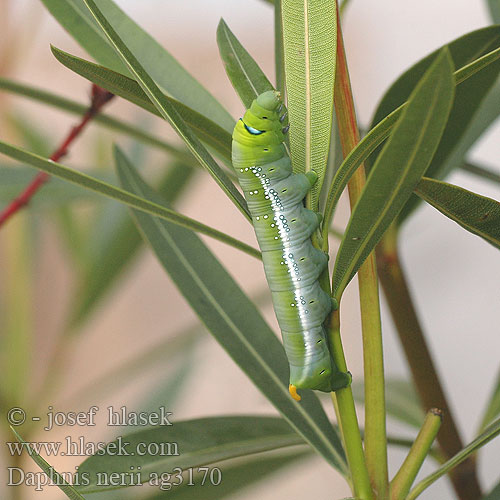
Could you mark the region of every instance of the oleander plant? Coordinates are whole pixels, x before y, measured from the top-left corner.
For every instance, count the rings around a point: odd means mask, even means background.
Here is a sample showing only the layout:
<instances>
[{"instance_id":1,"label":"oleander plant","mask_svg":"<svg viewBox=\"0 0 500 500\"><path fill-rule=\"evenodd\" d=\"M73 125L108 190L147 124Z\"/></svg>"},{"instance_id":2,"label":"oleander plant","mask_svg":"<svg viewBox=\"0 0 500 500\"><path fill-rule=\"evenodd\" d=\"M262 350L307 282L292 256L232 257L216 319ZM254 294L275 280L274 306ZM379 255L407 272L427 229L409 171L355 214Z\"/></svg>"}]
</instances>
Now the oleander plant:
<instances>
[{"instance_id":1,"label":"oleander plant","mask_svg":"<svg viewBox=\"0 0 500 500\"><path fill-rule=\"evenodd\" d=\"M285 484L306 462L321 460L332 473L332 490L320 498L340 499L335 490L352 500L406 500L423 499L500 500L500 479L483 470L483 447L500 434L500 378L493 372L487 381L477 375L481 360L465 356L469 397L480 425L464 433L432 349L425 308L416 306L400 253L403 239L426 240L426 231L410 235L406 226L427 204L485 245L500 249L500 202L453 183L458 170L498 189L500 172L472 162L470 152L500 115L500 1L484 1L492 23L449 41L412 65L391 84L374 109L370 124L360 124L356 114L342 28L348 0L262 0L274 30L274 47L267 52L276 71L268 76L252 56L252 44L243 45L222 17L214 34L226 74L242 104L238 119L176 60L170 53L111 0L30 0L50 13L89 57L78 57L52 44L52 62L90 85L87 105L35 85L1 75L0 243L2 374L1 392L3 459L7 472L1 498L138 499L142 500L252 498L252 488L273 482L272 498L292 498ZM95 312L108 306L110 293L134 264L141 248L150 253L198 318L192 326L171 333L157 345L133 348L134 357L115 364L113 348L102 338L102 349L109 349L109 370L71 394L64 412L52 406L73 368L67 358L78 357L79 340L88 330ZM196 369L195 351L203 336L212 335L265 399L270 415L234 414L186 419L171 411L181 391L194 400L199 396L185 381L204 375ZM68 289L63 323L46 353L37 331L44 304L58 296L47 279L43 298L32 290L47 222L60 241L74 281ZM196 202L206 207L206 224L174 208L194 192L194 180L204 176L217 184L219 196L251 231L251 243L244 242L232 226L211 218L211 200L196 194ZM60 138L48 123L38 127L4 102L12 97L75 115L78 123ZM354 342L339 314L346 306L345 291L355 289L361 319L358 335L363 357L363 373L350 372L349 346ZM385 377L382 330L391 321L399 339L409 381ZM240 270L252 260L260 263L262 292L253 297L244 291L240 279L217 254L223 244L233 248ZM127 141L120 147L105 133L91 144L93 163L82 169L68 166L73 146L94 124ZM41 426L78 428L79 438L64 450L49 447ZM100 408L81 408L82 400L106 408L113 433L98 442L86 434ZM137 412L111 406L117 392L141 382ZM6 47L0 54L2 68L20 56L15 37L31 25L5 31ZM497 324L488 331L470 331L487 350L499 351ZM112 113L116 101L126 102L145 119L125 120ZM493 387L486 408L476 408L474 386ZM152 121L165 120L179 140L152 131ZM153 385L140 379L153 367L168 367ZM304 480L313 486L322 472L310 469ZM80 457L76 469L69 474L68 455ZM136 313L146 318L149 310L137 300ZM264 310L272 303L278 326ZM158 320L169 329L168 311ZM459 352L450 329L448 342ZM94 369L92 356L86 362L89 373ZM435 486L448 480L447 491ZM4 0L6 18L11 2ZM209 239L222 244L211 249Z\"/></svg>"}]
</instances>

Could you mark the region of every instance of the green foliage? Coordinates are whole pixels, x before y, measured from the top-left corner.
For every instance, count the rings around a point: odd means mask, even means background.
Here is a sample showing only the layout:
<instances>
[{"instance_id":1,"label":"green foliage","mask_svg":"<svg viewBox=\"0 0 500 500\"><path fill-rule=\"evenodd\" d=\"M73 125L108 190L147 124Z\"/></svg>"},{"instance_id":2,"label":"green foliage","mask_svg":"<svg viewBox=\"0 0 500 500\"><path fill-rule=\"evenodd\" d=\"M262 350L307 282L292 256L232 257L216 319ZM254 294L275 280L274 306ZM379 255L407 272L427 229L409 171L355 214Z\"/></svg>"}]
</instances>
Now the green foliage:
<instances>
[{"instance_id":1,"label":"green foliage","mask_svg":"<svg viewBox=\"0 0 500 500\"><path fill-rule=\"evenodd\" d=\"M154 106L140 86L132 79L96 64L71 55L52 46L52 51L57 59L64 65L92 82L150 112L161 117L161 112ZM168 101L178 114L201 140L213 148L224 158L230 161L231 141L231 135L216 123L181 103L165 95L164 99Z\"/></svg>"},{"instance_id":2,"label":"green foliage","mask_svg":"<svg viewBox=\"0 0 500 500\"><path fill-rule=\"evenodd\" d=\"M393 133L384 147L371 171L363 191L355 207L338 251L333 274L333 292L338 301L349 282L403 207L429 165L443 133L453 101L454 93L453 70L452 62L447 49L443 50L424 75L409 98L403 112L395 125Z\"/></svg>"},{"instance_id":3,"label":"green foliage","mask_svg":"<svg viewBox=\"0 0 500 500\"><path fill-rule=\"evenodd\" d=\"M274 90L272 85L254 60L241 44L231 31L223 19L221 19L217 31L217 41L219 48L220 54L225 66L226 72L233 86L237 92L246 108L249 108L255 98L262 93L269 90Z\"/></svg>"},{"instance_id":4,"label":"green foliage","mask_svg":"<svg viewBox=\"0 0 500 500\"><path fill-rule=\"evenodd\" d=\"M65 180L94 191L107 197L171 221L182 226L194 229L238 248L256 257L260 257L260 252L228 235L165 207L135 195L95 178L28 152L24 150L0 141L0 151L14 159L34 167Z\"/></svg>"},{"instance_id":5,"label":"green foliage","mask_svg":"<svg viewBox=\"0 0 500 500\"><path fill-rule=\"evenodd\" d=\"M482 109L481 104L491 91L497 93L494 86L500 71L500 62L496 61L483 70L473 75L457 87L454 104L443 137L428 169L427 177L442 178L462 163L466 152L488 125L496 118L496 114L491 113L491 103ZM447 45L455 68L465 68L479 58L498 48L500 44L500 27L493 26L478 30L457 39ZM418 80L430 65L438 52L436 51L420 61L401 76L386 93L378 107L372 122L372 128L406 100ZM405 207L399 220L400 224L415 207L418 199L414 196ZM469 128L473 122L475 125L474 129ZM371 161L375 162L376 152Z\"/></svg>"},{"instance_id":6,"label":"green foliage","mask_svg":"<svg viewBox=\"0 0 500 500\"><path fill-rule=\"evenodd\" d=\"M143 30L118 7L113 0L99 0L99 7L110 24L117 27L119 37L123 39L130 51L140 59L150 77L166 92L189 107L196 109L201 114L212 117L224 128L228 131L232 130L234 123L233 119L208 91L187 72L168 51ZM135 75L115 51L112 44L102 31L83 0L42 0L46 7L58 21L96 61L116 72L131 76Z\"/></svg>"},{"instance_id":7,"label":"green foliage","mask_svg":"<svg viewBox=\"0 0 500 500\"><path fill-rule=\"evenodd\" d=\"M500 250L500 203L492 199L477 194L447 183L424 177L419 183L415 191L420 197L467 230L481 237Z\"/></svg>"},{"instance_id":8,"label":"green foliage","mask_svg":"<svg viewBox=\"0 0 500 500\"><path fill-rule=\"evenodd\" d=\"M232 464L225 463L221 469L222 471L223 479L220 485L214 486L209 482L202 483L202 474L198 474L194 481L194 485L189 485L186 480L181 486L169 491L152 496L147 498L147 500L162 500L166 499L175 500L191 500L194 498L203 498L203 500L219 500L234 494L238 494L243 490L249 487L288 466L311 455L306 451L301 451L290 454L275 456L269 458L264 456L251 457L242 463Z\"/></svg>"},{"instance_id":9,"label":"green foliage","mask_svg":"<svg viewBox=\"0 0 500 500\"><path fill-rule=\"evenodd\" d=\"M117 488L110 486L98 486L98 474L104 472L110 475L114 473L126 473L133 469L140 470L141 482L147 482L153 473L159 474L178 468L182 470L233 458L304 443L299 435L282 419L269 417L243 417L217 417L175 422L171 426L163 425L122 436L112 443L107 443L108 452L91 456L80 465L77 477L85 477L89 478L88 484L79 488L80 493L93 492ZM139 450L134 456L115 453L124 443L128 443L126 451ZM161 449L161 445L165 446L165 453L143 453L143 451ZM126 487L130 484L124 484L119 487Z\"/></svg>"},{"instance_id":10,"label":"green foliage","mask_svg":"<svg viewBox=\"0 0 500 500\"><path fill-rule=\"evenodd\" d=\"M498 419L489 426L475 439L462 450L441 466L433 473L428 476L421 481L412 489L407 497L407 500L414 500L423 491L431 485L438 479L456 467L467 458L500 434L500 419Z\"/></svg>"},{"instance_id":11,"label":"green foliage","mask_svg":"<svg viewBox=\"0 0 500 500\"><path fill-rule=\"evenodd\" d=\"M337 33L335 3L328 0L282 0L284 56L289 117L291 125L290 134L291 157L295 172L307 172L313 170L318 174L318 178L306 203L309 209L318 210L319 196L325 175L332 125Z\"/></svg>"},{"instance_id":12,"label":"green foliage","mask_svg":"<svg viewBox=\"0 0 500 500\"><path fill-rule=\"evenodd\" d=\"M211 333L260 390L282 414L292 427L298 432L333 466L344 472L346 466L338 435L329 422L319 402L313 393L306 394L300 404L290 398L287 388L288 371L286 358L281 345L254 305L246 296L224 268L197 236L190 231L135 211L134 216L139 227L163 266L191 306ZM117 167L120 179L124 187L140 195L156 201L157 197L143 181L123 155L117 154Z\"/></svg>"},{"instance_id":13,"label":"green foliage","mask_svg":"<svg viewBox=\"0 0 500 500\"><path fill-rule=\"evenodd\" d=\"M192 77L173 56L120 9L113 0L42 0L43 4L97 64L52 47L55 58L73 72L167 122L185 143L181 148L148 131L146 127L99 113L94 122L161 152L162 175L154 175L154 191L142 179L142 167L148 171L151 158L146 153L134 162L115 146L114 157L121 189L107 168L107 142L94 142L92 148L98 151L85 173L46 159L56 139L17 113L3 119L30 152L0 140L0 152L24 165L0 164L0 201L6 204L32 180L32 167L55 176L30 202L35 216L19 221L2 250L7 262L1 269L6 291L0 316L5 374L0 397L1 406L24 404L34 415L63 378L58 370L72 345L66 333L82 332L93 313L132 265L144 243L148 243L158 261L201 321L115 364L71 396L75 406L84 401L106 400L155 368L155 379L141 390L141 410L149 410L179 397L197 368L195 354L204 326L279 413L282 417L224 416L178 421L172 426L150 428L123 435L124 442L149 444L178 443L180 456L95 454L80 464L79 475L90 473L91 485L74 489L32 448L29 454L47 475L55 478L68 498L83 499L82 493L110 490L96 485L96 472L128 473L141 466L141 481L147 481L151 474L223 462L221 486L179 486L168 492L146 490L141 497L149 500L228 497L315 452L353 485L355 499L372 500L373 471L364 464L375 456L366 441L363 447L350 387L334 397L341 430L332 425L317 395L305 390L299 403L291 399L287 389L288 363L281 344L257 307L195 232L210 236L260 259L260 251L229 235L188 217L170 207L186 193L192 194L193 166L204 168L247 220L251 221L245 200L232 182L231 134L236 121L202 84ZM471 232L500 249L500 203L439 179L460 167L490 182L498 182L498 173L467 161L467 153L500 114L500 26L491 26L463 35L416 63L392 84L377 107L370 128L357 146L340 163L333 94L337 64L337 2L322 0L267 0L274 8L274 58L277 88L285 96L290 114L290 140L294 171L317 171L319 178L305 204L315 210L324 204L322 233L325 247L337 202L360 165L369 159L367 181L345 229L333 270L333 294L337 299L381 238L398 233L386 231L395 220L400 225L422 199ZM76 288L69 291L69 317L39 391L32 391L38 361L31 264L41 246L33 230L40 208L54 220L65 241L76 279ZM217 29L217 42L226 73L245 106L273 85L250 54L254 47L244 47L222 18ZM434 447L429 454L441 462L436 471L421 480L404 500L411 500L452 469L467 482L474 478L473 467L459 467L500 432L500 383L497 379L481 420L479 436L456 454ZM413 429L420 427L425 415L411 383L378 377L386 390L386 415ZM33 86L0 77L0 90L76 115L85 114L87 106ZM378 446L397 445L410 448L413 441L382 435ZM486 0L493 20L499 22L499 0ZM483 500L500 500L498 484ZM374 335L373 328L362 322L364 339ZM354 394L360 403L362 383L355 381ZM370 431L370 408L366 408L365 430ZM365 491L356 490L366 469ZM362 304L374 314L380 304ZM127 491L122 491L108 498L127 498ZM356 128L356 117L350 116L349 128ZM25 439L35 429L27 424ZM340 2L341 14L349 1ZM28 446L14 429L17 439Z\"/></svg>"},{"instance_id":14,"label":"green foliage","mask_svg":"<svg viewBox=\"0 0 500 500\"><path fill-rule=\"evenodd\" d=\"M70 321L73 328L80 324L95 307L113 284L119 278L135 256L141 246L142 239L128 213L124 212L122 207L111 205L105 212L100 215L100 223L95 230L96 238L96 244L92 250L86 267L81 276L80 290L76 299ZM184 164L174 164L167 172L159 182L159 191L167 204L173 204L187 186L194 173L193 169Z\"/></svg>"},{"instance_id":15,"label":"green foliage","mask_svg":"<svg viewBox=\"0 0 500 500\"><path fill-rule=\"evenodd\" d=\"M83 115L88 107L76 102L38 88L0 77L0 89L34 100L79 116ZM188 160L191 158L188 153L145 131L143 128L132 125L107 115L100 113L94 119L95 122L100 124L107 128L117 131L152 146L156 147L181 159ZM65 54L65 53L54 48L57 57L58 53ZM35 153L42 153L42 151L35 150L32 148ZM153 107L148 103L149 107Z\"/></svg>"},{"instance_id":16,"label":"green foliage","mask_svg":"<svg viewBox=\"0 0 500 500\"><path fill-rule=\"evenodd\" d=\"M26 443L12 426L11 430L15 435L19 442L23 444L24 448L33 460L47 475L49 479L61 489L70 500L84 500L84 497L70 484L48 463L38 454L31 444Z\"/></svg>"}]
</instances>

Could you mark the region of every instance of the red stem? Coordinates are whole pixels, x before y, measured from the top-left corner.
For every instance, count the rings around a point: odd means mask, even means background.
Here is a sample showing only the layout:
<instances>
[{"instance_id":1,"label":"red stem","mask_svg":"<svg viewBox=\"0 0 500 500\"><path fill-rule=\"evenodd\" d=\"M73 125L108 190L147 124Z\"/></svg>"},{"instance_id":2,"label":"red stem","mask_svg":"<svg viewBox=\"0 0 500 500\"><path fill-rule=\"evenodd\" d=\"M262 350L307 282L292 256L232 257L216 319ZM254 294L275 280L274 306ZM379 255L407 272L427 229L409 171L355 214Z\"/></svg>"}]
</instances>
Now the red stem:
<instances>
[{"instance_id":1,"label":"red stem","mask_svg":"<svg viewBox=\"0 0 500 500\"><path fill-rule=\"evenodd\" d=\"M113 98L115 95L107 91L94 84L92 85L91 102L89 108L83 116L79 124L73 127L65 139L55 151L50 155L50 160L57 162L68 153L68 148L79 135L90 121L99 113L103 106ZM32 181L21 194L12 201L0 214L0 227L9 219L23 207L27 205L39 189L50 179L50 175L45 172L39 172Z\"/></svg>"}]
</instances>

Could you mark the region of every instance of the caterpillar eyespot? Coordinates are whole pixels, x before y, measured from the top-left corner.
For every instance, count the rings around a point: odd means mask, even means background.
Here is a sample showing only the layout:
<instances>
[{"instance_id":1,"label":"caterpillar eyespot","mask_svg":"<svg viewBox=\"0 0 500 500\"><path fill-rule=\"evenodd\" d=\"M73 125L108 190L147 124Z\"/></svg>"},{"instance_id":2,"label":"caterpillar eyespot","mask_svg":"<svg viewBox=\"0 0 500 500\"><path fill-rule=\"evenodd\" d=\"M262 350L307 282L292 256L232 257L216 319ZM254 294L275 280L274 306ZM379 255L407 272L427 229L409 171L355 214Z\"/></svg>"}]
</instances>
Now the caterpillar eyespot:
<instances>
[{"instance_id":1,"label":"caterpillar eyespot","mask_svg":"<svg viewBox=\"0 0 500 500\"><path fill-rule=\"evenodd\" d=\"M340 372L333 360L329 349L323 324L333 305L330 296L322 290L319 284L319 276L327 265L328 257L312 245L310 238L320 223L319 215L304 207L303 200L316 181L317 176L313 171L306 174L294 174L284 143L285 135L288 131L287 112L282 113L283 107L279 92L269 91L258 96L236 125L233 133L232 152L232 161L251 214L254 227L263 258L264 267L290 368L290 379L289 392L294 399L301 400L296 389L313 389L327 392L346 387L350 382L350 374ZM272 214L272 223L266 220Z\"/></svg>"}]
</instances>

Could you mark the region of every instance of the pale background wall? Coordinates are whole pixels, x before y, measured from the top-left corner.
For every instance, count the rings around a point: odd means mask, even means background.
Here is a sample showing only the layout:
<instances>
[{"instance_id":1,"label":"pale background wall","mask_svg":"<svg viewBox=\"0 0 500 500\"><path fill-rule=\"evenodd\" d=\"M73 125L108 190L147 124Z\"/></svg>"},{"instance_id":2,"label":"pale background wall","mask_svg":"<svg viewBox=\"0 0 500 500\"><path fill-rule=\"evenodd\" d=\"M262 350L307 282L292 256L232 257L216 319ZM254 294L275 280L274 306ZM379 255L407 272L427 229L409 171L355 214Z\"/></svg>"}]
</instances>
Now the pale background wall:
<instances>
[{"instance_id":1,"label":"pale background wall","mask_svg":"<svg viewBox=\"0 0 500 500\"><path fill-rule=\"evenodd\" d=\"M423 312L423 323L464 436L471 440L498 368L499 337L500 275L497 250L471 235L426 206L405 227L402 254L419 310ZM465 33L489 24L484 4L465 0L423 0L419 2L353 0L344 21L348 59L361 124L368 124L376 104L388 85L407 67L437 47ZM66 404L72 391L132 354L194 322L193 315L151 254L144 251L141 261L88 325L68 357L63 396L46 404ZM116 2L153 35L223 102L236 118L243 108L228 82L218 55L214 32L221 16L270 76L272 72L272 10L261 1L199 1L123 0ZM256 413L269 414L275 412L213 339L208 337L197 354L198 366L181 399L171 409L178 420L209 415ZM63 30L49 17L35 0L16 1L18 37L27 45L23 58L9 75L84 102L89 85L60 65L49 52L49 43L76 54L84 54ZM316 458L278 476L272 483L263 483L241 498L281 499L338 498L349 494L340 477ZM38 276L38 320L45 339L53 338L62 320L62 310L71 281L71 271L49 225L44 238L46 248ZM184 200L178 210L253 243L252 230L241 223L241 218L207 176ZM206 240L247 292L262 291L263 275L260 264L225 246ZM343 314L345 347L354 378L361 377L360 331L355 283L349 287ZM16 98L11 109L21 109L39 123L46 123L54 140L63 135L75 118ZM407 376L404 361L388 312L384 305L384 325L386 369L388 376ZM497 167L500 129L497 123L473 150L472 159ZM500 442L488 445L481 462L481 476L488 487L497 477L500 446ZM450 181L499 200L500 189L458 172ZM149 380L138 381L135 391L113 395L113 400L84 402L82 409L94 404L118 406L138 400L134 394L147 392ZM66 163L81 167L89 156L88 146L103 129L95 129L79 142ZM446 481L441 481L421 498L451 498ZM116 102L108 109L125 117L137 116L130 105ZM52 463L61 470L70 470L79 462L60 457ZM391 452L391 471L395 471L404 456L399 450ZM91 439L105 439L104 428L84 433ZM166 124L157 124L156 132L172 136ZM56 492L51 488L36 498L56 498ZM110 149L111 140L125 141L105 134L104 146ZM51 345L49 339L39 347L45 353ZM50 440L69 434L65 428L59 435L51 434ZM268 306L266 315L274 325L273 313Z\"/></svg>"}]
</instances>

